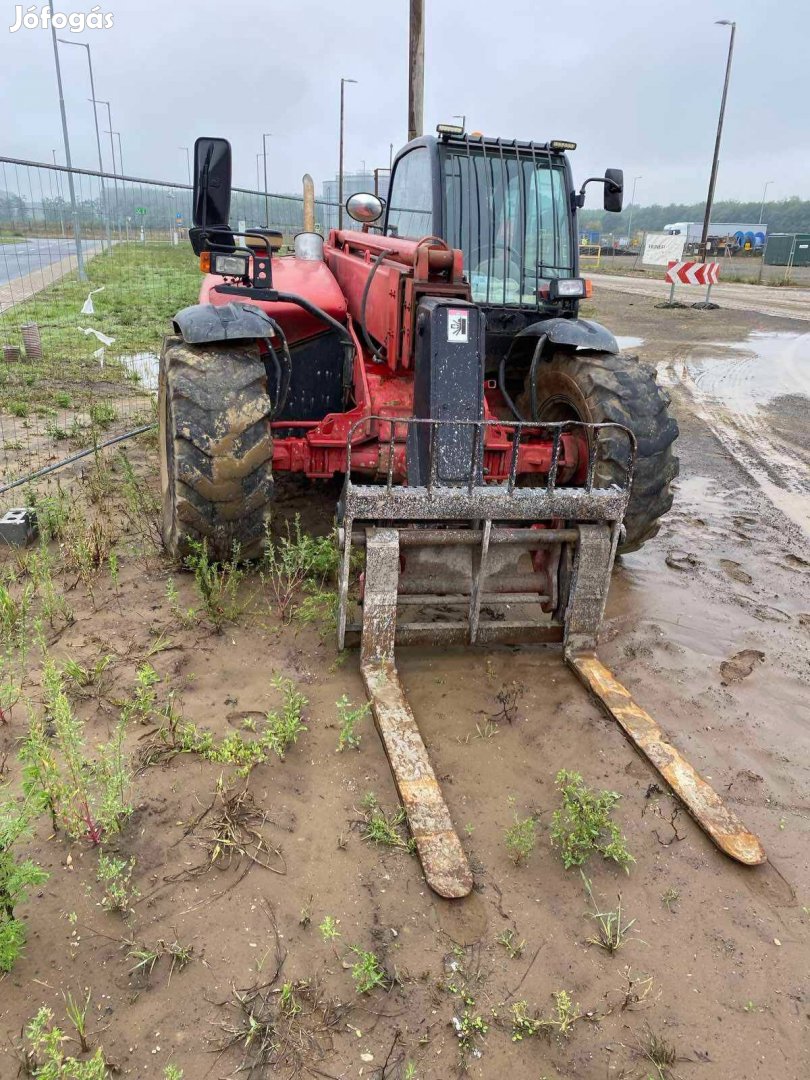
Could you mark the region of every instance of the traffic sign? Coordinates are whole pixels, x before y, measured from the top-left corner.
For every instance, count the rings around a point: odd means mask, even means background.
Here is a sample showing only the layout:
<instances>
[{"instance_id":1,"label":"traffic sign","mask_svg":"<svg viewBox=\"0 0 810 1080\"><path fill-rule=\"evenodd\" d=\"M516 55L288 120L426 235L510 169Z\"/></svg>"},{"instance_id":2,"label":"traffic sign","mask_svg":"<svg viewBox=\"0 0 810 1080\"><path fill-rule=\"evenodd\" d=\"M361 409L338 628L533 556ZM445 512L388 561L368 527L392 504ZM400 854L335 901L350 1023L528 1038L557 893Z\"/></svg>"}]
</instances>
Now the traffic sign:
<instances>
[{"instance_id":1,"label":"traffic sign","mask_svg":"<svg viewBox=\"0 0 810 1080\"><path fill-rule=\"evenodd\" d=\"M147 209L143 207L138 207L135 209L135 213L140 215L144 215L147 213Z\"/></svg>"},{"instance_id":2,"label":"traffic sign","mask_svg":"<svg viewBox=\"0 0 810 1080\"><path fill-rule=\"evenodd\" d=\"M672 284L678 283L709 286L717 283L719 275L720 263L703 263L691 261L682 262L678 261L671 261L667 264L666 281Z\"/></svg>"}]
</instances>

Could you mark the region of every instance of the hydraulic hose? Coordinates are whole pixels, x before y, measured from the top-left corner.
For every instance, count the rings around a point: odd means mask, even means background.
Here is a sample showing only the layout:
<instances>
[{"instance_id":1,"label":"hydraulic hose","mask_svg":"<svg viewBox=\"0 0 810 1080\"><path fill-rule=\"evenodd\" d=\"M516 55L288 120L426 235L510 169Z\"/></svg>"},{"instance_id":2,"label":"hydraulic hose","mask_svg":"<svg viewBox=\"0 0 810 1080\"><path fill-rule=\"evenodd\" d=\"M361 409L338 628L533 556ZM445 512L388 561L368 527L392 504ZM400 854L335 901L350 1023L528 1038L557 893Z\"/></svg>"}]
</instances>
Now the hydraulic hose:
<instances>
[{"instance_id":1,"label":"hydraulic hose","mask_svg":"<svg viewBox=\"0 0 810 1080\"><path fill-rule=\"evenodd\" d=\"M384 360L384 346L377 347L373 343L368 331L366 321L366 306L371 284L375 274L380 264L387 252L384 250L379 253L375 259L366 281L362 295L360 311L360 327L363 338L367 347L375 359Z\"/></svg>"}]
</instances>

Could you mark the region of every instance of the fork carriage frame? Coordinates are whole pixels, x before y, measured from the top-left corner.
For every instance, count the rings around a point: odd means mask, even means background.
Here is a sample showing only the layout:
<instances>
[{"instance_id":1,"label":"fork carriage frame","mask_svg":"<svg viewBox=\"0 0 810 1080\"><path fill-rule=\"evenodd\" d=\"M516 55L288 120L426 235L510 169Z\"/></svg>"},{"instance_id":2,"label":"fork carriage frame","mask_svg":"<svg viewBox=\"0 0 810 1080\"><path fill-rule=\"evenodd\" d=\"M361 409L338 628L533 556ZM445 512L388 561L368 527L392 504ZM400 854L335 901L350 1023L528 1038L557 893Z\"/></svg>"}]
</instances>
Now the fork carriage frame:
<instances>
[{"instance_id":1,"label":"fork carriage frame","mask_svg":"<svg viewBox=\"0 0 810 1080\"><path fill-rule=\"evenodd\" d=\"M669 742L655 723L595 655L615 557L632 482L636 448L633 433L618 424L587 425L578 421L535 424L516 422L407 419L404 425L430 425L428 483L410 488L394 483L394 444L397 424L390 423L387 479L381 484L355 484L352 478L353 435L363 424L354 425L349 434L339 542L341 551L338 622L339 646L360 643L362 675L373 713L429 886L444 898L464 897L473 889L473 876L396 669L395 646L401 644L561 643L566 663L679 797L691 815L721 849L736 860L753 866L766 858L758 840ZM411 551L461 549L468 553L469 587L458 593L441 561L438 573L417 578L416 585L407 585L407 562ZM517 463L524 429L540 429L553 440L552 461L544 487L517 487ZM442 424L460 431L473 428L469 475L452 483L441 479L436 445ZM490 425L512 430L511 464L506 481L487 483L475 463ZM594 486L601 430L622 433L629 445L624 481L605 487ZM584 486L557 485L557 468L564 431L579 428L589 452ZM492 552L500 547L530 551L539 588L525 575L498 586L489 575ZM362 623L348 622L350 568L352 547L366 547ZM452 622L401 622L398 610L411 604L429 606L438 600L462 608L462 617ZM539 610L544 618L482 618L482 606Z\"/></svg>"}]
</instances>

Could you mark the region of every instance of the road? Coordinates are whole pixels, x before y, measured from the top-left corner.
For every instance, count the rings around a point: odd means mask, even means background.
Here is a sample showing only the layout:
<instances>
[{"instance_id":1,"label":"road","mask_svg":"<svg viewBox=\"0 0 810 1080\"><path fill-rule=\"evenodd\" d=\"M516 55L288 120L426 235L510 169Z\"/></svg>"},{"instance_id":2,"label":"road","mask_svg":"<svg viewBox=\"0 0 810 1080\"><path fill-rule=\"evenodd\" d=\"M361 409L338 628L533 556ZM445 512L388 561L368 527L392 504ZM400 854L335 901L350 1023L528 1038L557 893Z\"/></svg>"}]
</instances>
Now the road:
<instances>
[{"instance_id":1,"label":"road","mask_svg":"<svg viewBox=\"0 0 810 1080\"><path fill-rule=\"evenodd\" d=\"M810 288L774 287L727 283L720 283L712 288L711 299L723 307L733 310L753 312L765 315L810 321ZM633 294L658 298L662 301L667 299L670 287L663 281L636 277L587 273L588 277L600 288L625 294ZM705 297L705 289L683 285L676 287L675 299L687 302L695 302Z\"/></svg>"},{"instance_id":2,"label":"road","mask_svg":"<svg viewBox=\"0 0 810 1080\"><path fill-rule=\"evenodd\" d=\"M0 244L0 312L6 311L52 284L76 268L77 262L74 241L70 239L34 237L19 243ZM89 258L101 249L100 241L82 241L85 258Z\"/></svg>"}]
</instances>

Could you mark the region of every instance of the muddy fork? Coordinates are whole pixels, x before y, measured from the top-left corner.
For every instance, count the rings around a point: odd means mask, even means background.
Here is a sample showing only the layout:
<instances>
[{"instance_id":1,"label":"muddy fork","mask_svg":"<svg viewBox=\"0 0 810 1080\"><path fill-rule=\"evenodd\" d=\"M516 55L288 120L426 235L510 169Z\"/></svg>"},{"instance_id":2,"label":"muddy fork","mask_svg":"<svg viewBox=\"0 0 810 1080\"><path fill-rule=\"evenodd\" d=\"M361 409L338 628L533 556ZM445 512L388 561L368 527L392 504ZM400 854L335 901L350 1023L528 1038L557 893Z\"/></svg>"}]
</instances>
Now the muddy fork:
<instances>
[{"instance_id":1,"label":"muddy fork","mask_svg":"<svg viewBox=\"0 0 810 1080\"><path fill-rule=\"evenodd\" d=\"M596 649L618 538L618 526L580 525L571 594L565 622L565 659L576 675L617 723L639 752L649 761L680 800L696 822L722 851L741 863L754 866L767 860L759 840L725 804L711 787L667 740L651 716L634 701L630 693L597 658Z\"/></svg>"},{"instance_id":2,"label":"muddy fork","mask_svg":"<svg viewBox=\"0 0 810 1080\"><path fill-rule=\"evenodd\" d=\"M458 898L468 895L473 885L472 872L451 818L398 674L394 659L394 646L397 612L397 589L399 573L399 537L397 529L367 529L366 538L366 573L363 609L363 629L361 647L361 672L377 726L408 821L427 882L434 891L445 898Z\"/></svg>"}]
</instances>

